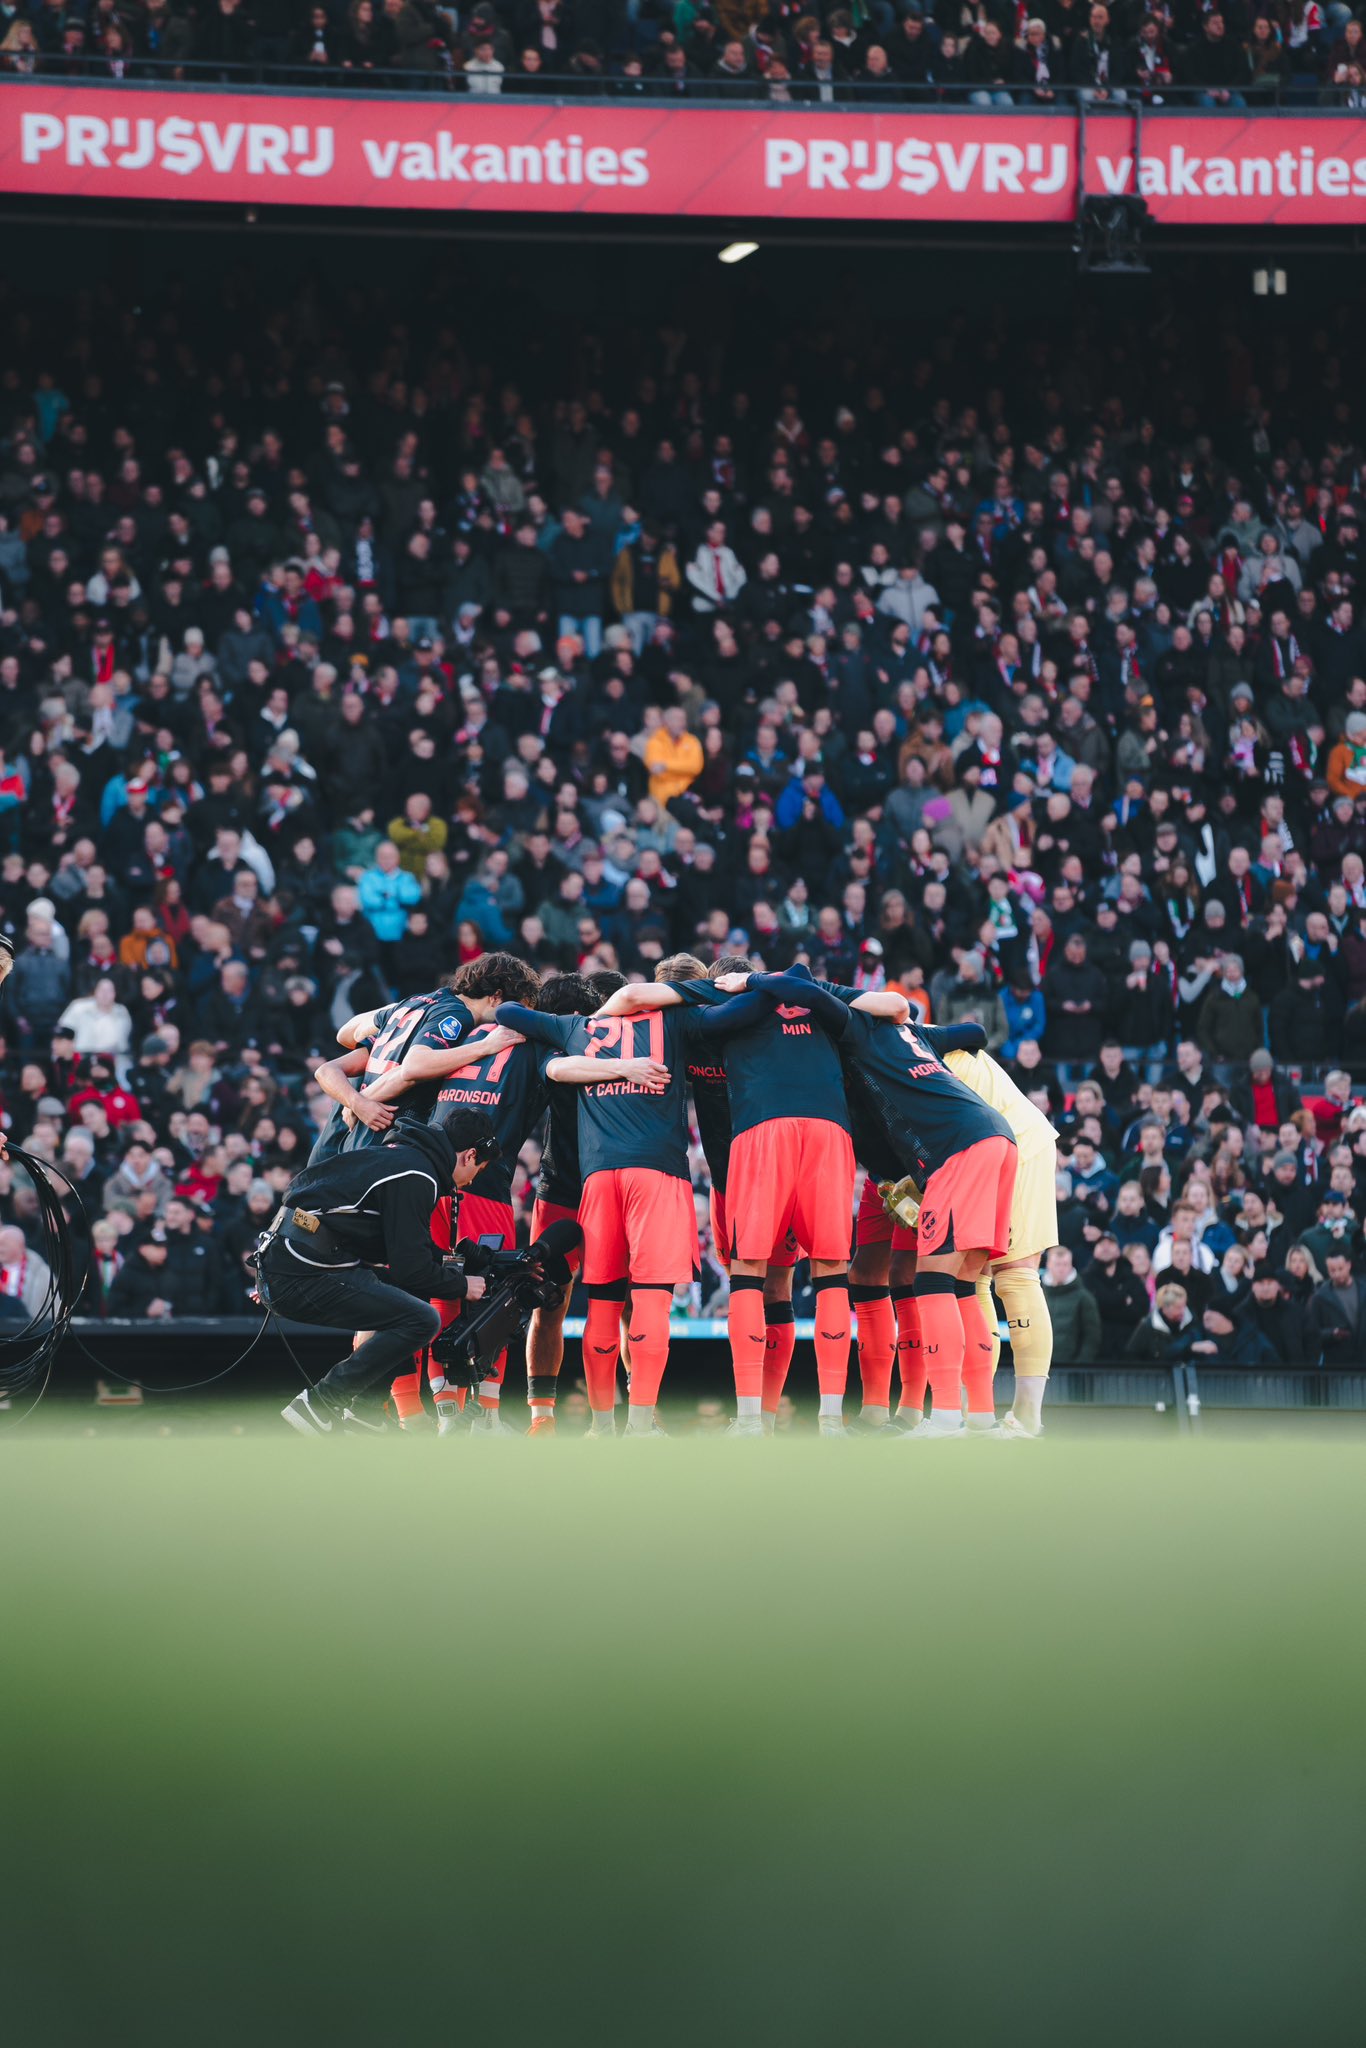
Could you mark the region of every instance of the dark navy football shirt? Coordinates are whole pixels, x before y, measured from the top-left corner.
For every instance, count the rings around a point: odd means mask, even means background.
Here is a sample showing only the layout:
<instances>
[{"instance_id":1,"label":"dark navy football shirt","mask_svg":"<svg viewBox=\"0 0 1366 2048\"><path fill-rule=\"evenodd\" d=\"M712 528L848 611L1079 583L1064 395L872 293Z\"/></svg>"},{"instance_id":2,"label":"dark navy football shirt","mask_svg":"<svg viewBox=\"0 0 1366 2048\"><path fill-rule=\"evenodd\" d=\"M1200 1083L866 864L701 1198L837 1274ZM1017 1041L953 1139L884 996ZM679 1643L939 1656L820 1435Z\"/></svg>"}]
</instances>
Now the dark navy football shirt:
<instances>
[{"instance_id":1,"label":"dark navy football shirt","mask_svg":"<svg viewBox=\"0 0 1366 2048\"><path fill-rule=\"evenodd\" d=\"M502 1157L484 1168L470 1185L468 1192L498 1202L511 1203L513 1171L523 1144L546 1111L545 1085L540 1074L537 1048L526 1044L507 1048L458 1070L441 1083L434 1112L452 1104L483 1110L492 1118ZM492 1024L475 1026L465 1042L475 1042L496 1028Z\"/></svg>"},{"instance_id":2,"label":"dark navy football shirt","mask_svg":"<svg viewBox=\"0 0 1366 2048\"><path fill-rule=\"evenodd\" d=\"M893 1148L923 1188L929 1175L966 1148L988 1137L1005 1137L1013 1144L1015 1139L1008 1122L946 1068L935 1045L941 1034L912 1021L903 1025L851 1009L843 1044L848 1065L870 1114L881 1116Z\"/></svg>"},{"instance_id":3,"label":"dark navy football shirt","mask_svg":"<svg viewBox=\"0 0 1366 2048\"><path fill-rule=\"evenodd\" d=\"M698 1045L688 1053L687 1075L692 1094L695 1122L713 1186L719 1194L725 1194L732 1132L732 1124L724 1046Z\"/></svg>"},{"instance_id":4,"label":"dark navy football shirt","mask_svg":"<svg viewBox=\"0 0 1366 2048\"><path fill-rule=\"evenodd\" d=\"M545 1075L546 1065L559 1054L555 1048L537 1047L537 1069L548 1096L549 1108L537 1194L544 1200L569 1209L576 1209L583 1193L578 1138L578 1105L574 1090L549 1083Z\"/></svg>"},{"instance_id":5,"label":"dark navy football shirt","mask_svg":"<svg viewBox=\"0 0 1366 2048\"><path fill-rule=\"evenodd\" d=\"M641 1167L688 1181L686 1045L698 1033L695 1019L683 1008L646 1013L632 1017L553 1016L505 1003L498 1011L499 1020L555 1054L592 1059L655 1059L670 1069L669 1087L657 1093L620 1079L578 1087L578 1147L582 1180L599 1171Z\"/></svg>"},{"instance_id":6,"label":"dark navy football shirt","mask_svg":"<svg viewBox=\"0 0 1366 2048\"><path fill-rule=\"evenodd\" d=\"M315 1165L341 1154L345 1149L350 1132L341 1103L334 1103L330 1116L309 1154L308 1165ZM387 1005L373 1012L374 1029L368 1039L362 1041L367 1051L392 1012L394 1005Z\"/></svg>"},{"instance_id":7,"label":"dark navy football shirt","mask_svg":"<svg viewBox=\"0 0 1366 2048\"><path fill-rule=\"evenodd\" d=\"M729 999L709 981L671 983L687 1004L709 1007L713 1027L720 1014L719 1005L734 1004L734 1025L724 1036L724 1059L733 1136L772 1120L795 1117L834 1123L847 1132L850 1128L839 1053L820 1016L842 1025L843 1009L832 1018L833 1005L809 981L804 988L787 977L763 977L762 1002L754 1004L755 991Z\"/></svg>"},{"instance_id":8,"label":"dark navy football shirt","mask_svg":"<svg viewBox=\"0 0 1366 2048\"><path fill-rule=\"evenodd\" d=\"M387 1075L414 1049L449 1050L460 1044L475 1025L474 1017L462 999L448 990L442 989L398 1001L382 1014L385 1019L370 1046L365 1072L359 1085L363 1087ZM393 1105L400 1115L426 1122L448 1077L438 1077L411 1086ZM344 1149L349 1152L383 1142L384 1135L359 1124L347 1139Z\"/></svg>"}]
</instances>

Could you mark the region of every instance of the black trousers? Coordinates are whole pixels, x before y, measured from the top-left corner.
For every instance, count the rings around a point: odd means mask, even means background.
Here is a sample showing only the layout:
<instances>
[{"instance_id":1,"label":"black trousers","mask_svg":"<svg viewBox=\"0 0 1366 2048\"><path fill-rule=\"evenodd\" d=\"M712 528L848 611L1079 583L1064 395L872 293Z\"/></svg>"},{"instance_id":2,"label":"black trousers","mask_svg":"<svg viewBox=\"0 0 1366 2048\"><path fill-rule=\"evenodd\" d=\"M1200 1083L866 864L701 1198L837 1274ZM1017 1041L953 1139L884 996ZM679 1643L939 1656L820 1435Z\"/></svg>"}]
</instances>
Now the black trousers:
<instances>
[{"instance_id":1,"label":"black trousers","mask_svg":"<svg viewBox=\"0 0 1366 2048\"><path fill-rule=\"evenodd\" d=\"M359 1394L378 1381L410 1369L411 1358L435 1339L441 1326L439 1313L431 1305L388 1283L370 1269L316 1269L306 1266L278 1244L265 1253L261 1268L268 1304L283 1316L350 1331L368 1329L375 1334L338 1364L319 1383L324 1394L338 1402Z\"/></svg>"}]
</instances>

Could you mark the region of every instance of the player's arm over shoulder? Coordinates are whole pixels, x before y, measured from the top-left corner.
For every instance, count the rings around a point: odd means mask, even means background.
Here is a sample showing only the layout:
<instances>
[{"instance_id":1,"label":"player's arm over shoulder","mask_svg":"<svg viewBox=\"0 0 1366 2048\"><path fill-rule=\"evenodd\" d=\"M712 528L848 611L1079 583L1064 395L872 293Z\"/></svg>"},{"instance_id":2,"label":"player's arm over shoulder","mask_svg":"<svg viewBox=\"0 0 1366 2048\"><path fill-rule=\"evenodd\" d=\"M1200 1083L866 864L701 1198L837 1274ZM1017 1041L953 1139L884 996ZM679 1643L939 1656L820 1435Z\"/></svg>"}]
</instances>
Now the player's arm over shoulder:
<instances>
[{"instance_id":1,"label":"player's arm over shoulder","mask_svg":"<svg viewBox=\"0 0 1366 2048\"><path fill-rule=\"evenodd\" d=\"M918 1035L935 1055L946 1062L949 1053L956 1052L972 1054L984 1054L987 1043L986 1033L979 1022L965 1020L957 1025L937 1027L922 1025L917 1026Z\"/></svg>"},{"instance_id":2,"label":"player's arm over shoulder","mask_svg":"<svg viewBox=\"0 0 1366 2048\"><path fill-rule=\"evenodd\" d=\"M909 1021L912 1007L899 990L889 988L880 991L862 990L852 985L839 984L825 980L814 980L814 986L855 1012L870 1017L890 1020L899 1024ZM798 964L788 970L790 976L812 980L807 970Z\"/></svg>"},{"instance_id":3,"label":"player's arm over shoulder","mask_svg":"<svg viewBox=\"0 0 1366 2048\"><path fill-rule=\"evenodd\" d=\"M875 1017L888 1018L897 1023L905 1023L910 1018L910 1004L904 995L892 988L878 991L866 990L855 996L848 1007Z\"/></svg>"},{"instance_id":4,"label":"player's arm over shoulder","mask_svg":"<svg viewBox=\"0 0 1366 2048\"><path fill-rule=\"evenodd\" d=\"M600 1017L617 1017L645 1013L679 1005L686 999L676 985L668 983L642 983L627 983L608 997L595 1014Z\"/></svg>"},{"instance_id":5,"label":"player's arm over shoulder","mask_svg":"<svg viewBox=\"0 0 1366 2048\"><path fill-rule=\"evenodd\" d=\"M352 1051L371 1042L377 1034L386 1010L372 1011L351 1016L337 1031L337 1041L345 1050Z\"/></svg>"},{"instance_id":6,"label":"player's arm over shoulder","mask_svg":"<svg viewBox=\"0 0 1366 2048\"><path fill-rule=\"evenodd\" d=\"M535 1010L515 1002L500 1003L495 1012L495 1023L514 1031L535 1044L562 1048L567 1042L567 1030L580 1020L572 1017L561 1017Z\"/></svg>"}]
</instances>

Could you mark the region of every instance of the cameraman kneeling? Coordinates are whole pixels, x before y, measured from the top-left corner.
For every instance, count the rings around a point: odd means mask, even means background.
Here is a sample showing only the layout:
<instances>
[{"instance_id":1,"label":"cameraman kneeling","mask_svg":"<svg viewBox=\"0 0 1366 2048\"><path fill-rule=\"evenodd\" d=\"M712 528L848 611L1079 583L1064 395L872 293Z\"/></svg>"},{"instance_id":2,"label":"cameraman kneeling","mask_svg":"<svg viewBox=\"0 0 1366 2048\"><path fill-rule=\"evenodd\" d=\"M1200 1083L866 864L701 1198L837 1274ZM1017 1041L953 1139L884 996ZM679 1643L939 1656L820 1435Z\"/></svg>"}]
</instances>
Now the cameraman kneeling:
<instances>
[{"instance_id":1,"label":"cameraman kneeling","mask_svg":"<svg viewBox=\"0 0 1366 2048\"><path fill-rule=\"evenodd\" d=\"M469 1184L499 1151L491 1119L483 1111L454 1106L425 1126L400 1120L382 1144L308 1165L291 1183L280 1212L262 1241L258 1258L259 1294L271 1309L297 1320L371 1334L312 1390L301 1394L282 1411L284 1419L299 1432L326 1434L346 1421L368 1427L356 1406L363 1393L433 1341L441 1325L433 1300L480 1299L487 1283L433 1248L430 1225L436 1203Z\"/></svg>"}]
</instances>

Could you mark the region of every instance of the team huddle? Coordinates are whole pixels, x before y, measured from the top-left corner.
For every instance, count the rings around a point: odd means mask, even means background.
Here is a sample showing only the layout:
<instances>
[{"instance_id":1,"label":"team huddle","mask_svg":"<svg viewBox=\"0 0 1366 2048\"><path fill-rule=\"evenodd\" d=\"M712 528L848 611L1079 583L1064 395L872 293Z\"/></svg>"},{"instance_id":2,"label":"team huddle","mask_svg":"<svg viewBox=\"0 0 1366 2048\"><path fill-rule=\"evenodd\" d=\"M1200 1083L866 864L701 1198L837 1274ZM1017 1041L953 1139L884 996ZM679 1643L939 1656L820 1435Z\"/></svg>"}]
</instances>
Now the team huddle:
<instances>
[{"instance_id":1,"label":"team huddle","mask_svg":"<svg viewBox=\"0 0 1366 2048\"><path fill-rule=\"evenodd\" d=\"M915 1441L973 1434L1038 1436L1052 1335L1038 1275L1041 1257L1056 1241L1056 1133L986 1051L981 1026L926 1027L896 990L866 991L815 980L802 967L771 975L735 954L706 965L684 953L661 962L653 984L628 983L615 972L539 978L522 960L491 952L460 968L443 987L350 1020L338 1036L344 1051L316 1075L336 1106L313 1160L385 1143L395 1126L477 1109L491 1120L498 1150L457 1198L460 1240L505 1248L516 1242L511 1174L525 1141L544 1128L532 1237L566 1219L582 1231L581 1278L587 1302L582 1361L594 1438L616 1433L618 1363L628 1368L627 1437L662 1435L655 1414L668 1359L672 1294L696 1274L700 1252L688 1152L694 1122L711 1176L713 1243L730 1276L728 1323L736 1392L735 1436L772 1432L794 1352L793 1270L810 1261L821 1436L841 1435L854 1322L863 1401L857 1427ZM400 1428L430 1428L422 1383L425 1370L439 1430L501 1430L502 1357L468 1401L424 1352L390 1389ZM556 1308L537 1308L526 1335L531 1435L553 1433L568 1289ZM1000 1348L995 1292L1010 1333L1016 1388L1013 1409L998 1423L992 1385ZM452 1248L456 1202L442 1200L431 1217L436 1248ZM462 1305L433 1301L444 1324Z\"/></svg>"}]
</instances>

